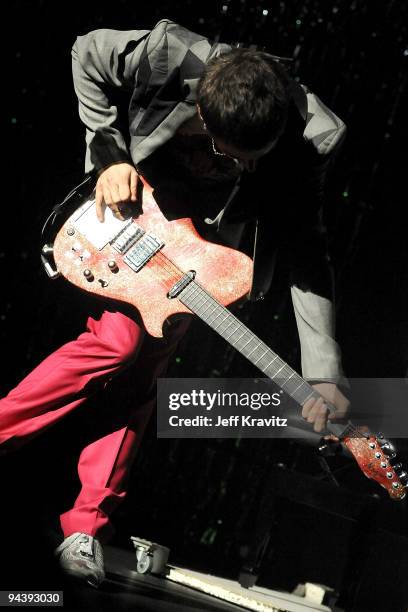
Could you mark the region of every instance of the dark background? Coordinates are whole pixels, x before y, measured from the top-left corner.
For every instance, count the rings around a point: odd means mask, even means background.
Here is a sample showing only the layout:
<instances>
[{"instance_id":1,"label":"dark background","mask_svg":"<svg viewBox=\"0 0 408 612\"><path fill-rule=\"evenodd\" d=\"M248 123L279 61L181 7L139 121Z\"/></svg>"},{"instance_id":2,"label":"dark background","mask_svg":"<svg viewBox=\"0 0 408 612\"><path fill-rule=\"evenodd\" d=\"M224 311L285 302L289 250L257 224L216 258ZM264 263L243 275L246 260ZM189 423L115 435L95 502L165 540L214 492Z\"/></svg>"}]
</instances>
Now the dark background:
<instances>
[{"instance_id":1,"label":"dark background","mask_svg":"<svg viewBox=\"0 0 408 612\"><path fill-rule=\"evenodd\" d=\"M4 76L4 96L10 105L6 121L11 132L10 149L3 148L3 166L11 194L4 197L0 254L1 295L0 310L0 336L3 356L1 390L7 392L49 352L82 331L89 303L63 281L49 282L39 264L40 228L51 207L83 176L84 137L71 80L70 49L77 35L102 27L122 29L151 28L160 18L169 17L192 29L227 42L238 41L266 46L274 54L294 58L292 71L348 124L348 136L329 189L326 211L337 280L338 339L342 347L345 370L349 377L406 377L408 364L408 312L406 196L402 160L406 155L404 124L406 106L407 6L392 0L324 2L320 0L293 2L231 0L205 2L53 2L49 1L14 2L7 22L12 32L9 77ZM343 519L273 492L275 484L270 472L277 464L322 481L322 469L313 447L253 440L156 441L152 424L135 465L130 495L115 517L117 532L115 543L127 547L129 534L149 538L172 547L174 561L236 577L251 541L255 519L273 534L260 572L265 586L290 589L303 580L322 582L339 589L350 610L402 610L402 586L390 593L391 580L402 580L406 529L406 502L396 508L378 486L365 480L346 458L328 460L344 490ZM75 479L75 458L93 429L128 393L132 382L128 376L107 394L99 394L85 406L4 463L4 533L28 533L40 547L43 533L58 527L57 516L74 500L78 485ZM197 322L170 365L172 376L248 376L249 368ZM296 333L288 295L278 284L263 303L245 306L240 315L296 368L300 359ZM366 495L360 522L350 521L357 503L349 494ZM389 572L376 577L376 568L384 563L384 554ZM270 521L258 514L260 508L270 508ZM407 452L406 440L399 443L403 457Z\"/></svg>"}]
</instances>

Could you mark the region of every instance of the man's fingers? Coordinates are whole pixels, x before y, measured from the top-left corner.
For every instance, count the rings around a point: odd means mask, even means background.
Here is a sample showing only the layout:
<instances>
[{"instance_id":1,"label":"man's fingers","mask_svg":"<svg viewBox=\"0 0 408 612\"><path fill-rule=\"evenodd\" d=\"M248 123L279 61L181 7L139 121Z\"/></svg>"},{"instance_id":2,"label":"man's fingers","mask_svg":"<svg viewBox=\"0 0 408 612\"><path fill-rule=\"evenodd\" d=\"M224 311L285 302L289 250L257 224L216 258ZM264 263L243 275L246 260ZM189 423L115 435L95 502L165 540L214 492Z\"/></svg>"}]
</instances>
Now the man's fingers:
<instances>
[{"instance_id":1,"label":"man's fingers","mask_svg":"<svg viewBox=\"0 0 408 612\"><path fill-rule=\"evenodd\" d=\"M110 208L114 216L118 219L124 219L121 209L121 205L131 201L136 201L137 197L137 184L138 178L136 170L129 163L122 163L113 165L104 170L99 179L96 188L96 201L95 199L97 217L100 222L104 221L106 207Z\"/></svg>"},{"instance_id":2,"label":"man's fingers","mask_svg":"<svg viewBox=\"0 0 408 612\"><path fill-rule=\"evenodd\" d=\"M303 418L307 419L311 410L315 404L317 400L314 397L306 401L302 408L302 416Z\"/></svg>"},{"instance_id":3,"label":"man's fingers","mask_svg":"<svg viewBox=\"0 0 408 612\"><path fill-rule=\"evenodd\" d=\"M316 410L314 421L314 431L319 432L320 432L326 428L327 422L327 409L326 405L323 404L318 410Z\"/></svg>"},{"instance_id":4,"label":"man's fingers","mask_svg":"<svg viewBox=\"0 0 408 612\"><path fill-rule=\"evenodd\" d=\"M116 182L110 181L109 182L109 188L111 200L109 203L107 201L108 206L112 209L112 211L118 210L120 205L123 201L121 197L120 192L119 186Z\"/></svg>"},{"instance_id":5,"label":"man's fingers","mask_svg":"<svg viewBox=\"0 0 408 612\"><path fill-rule=\"evenodd\" d=\"M119 200L118 204L123 203L125 203L129 201L131 197L131 192L128 185L125 183L121 183L118 187L118 194Z\"/></svg>"},{"instance_id":6,"label":"man's fingers","mask_svg":"<svg viewBox=\"0 0 408 612\"><path fill-rule=\"evenodd\" d=\"M137 198L137 190L138 176L136 171L132 171L130 177L130 184L131 200L136 202Z\"/></svg>"},{"instance_id":7,"label":"man's fingers","mask_svg":"<svg viewBox=\"0 0 408 612\"><path fill-rule=\"evenodd\" d=\"M332 434L331 434L324 436L324 438L323 439L328 441L339 442L339 438Z\"/></svg>"},{"instance_id":8,"label":"man's fingers","mask_svg":"<svg viewBox=\"0 0 408 612\"><path fill-rule=\"evenodd\" d=\"M106 184L102 184L102 204L97 211L97 216L99 221L103 223L105 216L105 210L108 206L112 211L113 214L120 214L117 204L114 203L114 197L111 192L111 187Z\"/></svg>"},{"instance_id":9,"label":"man's fingers","mask_svg":"<svg viewBox=\"0 0 408 612\"><path fill-rule=\"evenodd\" d=\"M110 209L111 209L112 213L117 219L124 220L121 209L121 204L127 200L126 198L122 198L120 193L120 189L119 185L114 183L109 183L110 201L106 203Z\"/></svg>"},{"instance_id":10,"label":"man's fingers","mask_svg":"<svg viewBox=\"0 0 408 612\"><path fill-rule=\"evenodd\" d=\"M324 399L322 398L318 398L314 403L314 404L309 411L307 418L308 422L314 422L316 418L321 412L324 405Z\"/></svg>"},{"instance_id":11,"label":"man's fingers","mask_svg":"<svg viewBox=\"0 0 408 612\"><path fill-rule=\"evenodd\" d=\"M100 186L96 186L96 191L95 204L97 217L100 222L104 222L104 216L106 205L104 201L104 198L102 189Z\"/></svg>"},{"instance_id":12,"label":"man's fingers","mask_svg":"<svg viewBox=\"0 0 408 612\"><path fill-rule=\"evenodd\" d=\"M302 417L306 419L310 423L314 423L314 431L319 432L326 428L328 411L328 408L323 397L317 398L319 399L312 398L306 402L303 406L302 411Z\"/></svg>"}]
</instances>

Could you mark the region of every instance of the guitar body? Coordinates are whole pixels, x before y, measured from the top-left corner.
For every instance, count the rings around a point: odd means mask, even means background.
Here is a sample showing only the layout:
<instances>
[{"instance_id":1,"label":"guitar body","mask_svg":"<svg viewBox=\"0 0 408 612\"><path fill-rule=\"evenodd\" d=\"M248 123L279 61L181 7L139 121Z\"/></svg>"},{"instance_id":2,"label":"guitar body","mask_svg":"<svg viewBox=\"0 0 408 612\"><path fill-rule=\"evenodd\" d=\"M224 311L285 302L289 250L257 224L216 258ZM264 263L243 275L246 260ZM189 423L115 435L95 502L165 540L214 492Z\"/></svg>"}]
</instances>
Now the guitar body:
<instances>
[{"instance_id":1,"label":"guitar body","mask_svg":"<svg viewBox=\"0 0 408 612\"><path fill-rule=\"evenodd\" d=\"M194 269L196 279L221 304L228 305L245 296L250 290L252 278L252 259L240 252L205 240L200 236L189 217L168 222L154 200L151 189L145 186L143 193L142 211L132 220L148 234L158 236L164 245L137 273L125 262L123 254L117 253L110 241L129 223L116 220L107 208L104 223L97 221L93 201L89 201L69 217L56 236L53 254L59 272L71 282L85 291L133 305L139 313L147 332L153 336L161 338L163 322L172 315L191 311L177 299L168 299L167 294L186 272ZM108 262L115 262L116 266L113 271L109 266ZM91 272L86 276L85 271Z\"/></svg>"}]
</instances>

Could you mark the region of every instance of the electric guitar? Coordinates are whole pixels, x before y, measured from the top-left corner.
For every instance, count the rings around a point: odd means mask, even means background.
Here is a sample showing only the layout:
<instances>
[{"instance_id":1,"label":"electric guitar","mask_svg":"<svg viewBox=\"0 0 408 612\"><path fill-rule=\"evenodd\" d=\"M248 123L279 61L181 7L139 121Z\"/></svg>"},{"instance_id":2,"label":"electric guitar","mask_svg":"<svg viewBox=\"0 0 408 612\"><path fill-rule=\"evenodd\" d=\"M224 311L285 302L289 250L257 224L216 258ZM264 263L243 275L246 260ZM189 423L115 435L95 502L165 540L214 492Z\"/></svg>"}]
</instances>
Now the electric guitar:
<instances>
[{"instance_id":1,"label":"electric guitar","mask_svg":"<svg viewBox=\"0 0 408 612\"><path fill-rule=\"evenodd\" d=\"M277 381L282 389L301 406L312 397L319 398L320 394L225 307L248 295L251 286L252 272L252 259L239 251L204 240L197 232L191 219L185 218L169 221L165 217L154 200L151 189L145 184L142 205L133 209L132 217L124 221L116 219L107 208L103 224L97 221L94 198L87 198L66 221L58 232L53 245L44 245L43 258L51 253L58 271L52 272L47 262L49 276L62 275L72 283L86 291L133 305L137 310L148 333L161 338L164 320L177 313L193 313L199 317L272 380ZM395 466L395 453L391 444L380 435L363 434L350 422L343 424L329 422L327 427L353 455L364 474L384 487L392 499L399 500L405 496L408 478L400 463Z\"/></svg>"}]
</instances>

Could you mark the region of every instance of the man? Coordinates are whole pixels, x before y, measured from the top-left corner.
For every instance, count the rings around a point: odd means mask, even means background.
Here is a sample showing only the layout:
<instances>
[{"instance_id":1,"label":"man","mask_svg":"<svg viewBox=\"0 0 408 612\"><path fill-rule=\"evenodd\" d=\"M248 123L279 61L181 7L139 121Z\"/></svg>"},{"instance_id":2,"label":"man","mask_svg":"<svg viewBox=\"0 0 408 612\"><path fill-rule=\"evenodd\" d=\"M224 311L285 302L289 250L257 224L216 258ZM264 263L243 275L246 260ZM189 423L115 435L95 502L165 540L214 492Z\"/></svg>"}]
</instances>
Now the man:
<instances>
[{"instance_id":1,"label":"man","mask_svg":"<svg viewBox=\"0 0 408 612\"><path fill-rule=\"evenodd\" d=\"M73 75L80 116L87 129L86 171L96 173L96 211L102 224L107 206L118 218L123 218L123 205L137 201L140 172L154 188L155 197L165 214L173 214L181 204L210 238L236 246L245 224L254 221L258 224L252 297L259 297L270 285L276 246L290 258L291 289L301 345L303 374L343 415L348 403L335 384L342 375L339 349L333 337L333 317L323 235L319 221L325 177L345 130L344 124L311 93L291 80L281 66L268 54L216 44L165 19L150 30L122 32L101 29L78 38L73 48ZM102 544L112 533L109 516L126 494L126 480L138 444L154 404L154 388L188 323L182 319L169 325L163 340L149 338L133 318L108 306L99 318L88 318L87 331L52 354L1 401L0 440L5 450L19 446L81 404L94 390L136 360L134 374L138 405L127 424L90 444L81 452L78 470L82 488L73 508L60 516L64 540L57 552L61 568L97 587L104 578ZM322 400L309 400L303 407L303 416L320 432L327 422L328 409ZM130 100L128 126L124 129L116 101L116 92L126 93ZM254 193L254 186L270 191L264 196Z\"/></svg>"}]
</instances>

